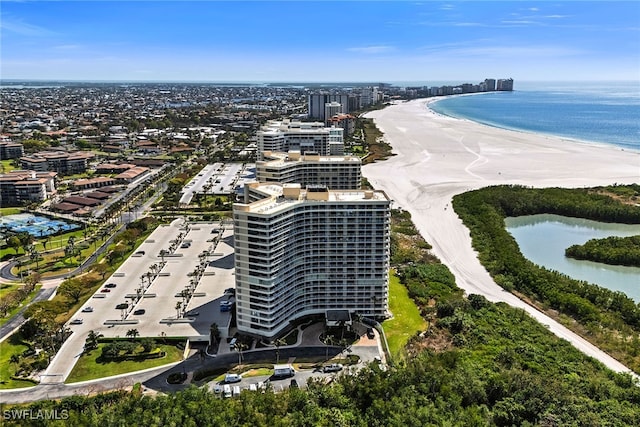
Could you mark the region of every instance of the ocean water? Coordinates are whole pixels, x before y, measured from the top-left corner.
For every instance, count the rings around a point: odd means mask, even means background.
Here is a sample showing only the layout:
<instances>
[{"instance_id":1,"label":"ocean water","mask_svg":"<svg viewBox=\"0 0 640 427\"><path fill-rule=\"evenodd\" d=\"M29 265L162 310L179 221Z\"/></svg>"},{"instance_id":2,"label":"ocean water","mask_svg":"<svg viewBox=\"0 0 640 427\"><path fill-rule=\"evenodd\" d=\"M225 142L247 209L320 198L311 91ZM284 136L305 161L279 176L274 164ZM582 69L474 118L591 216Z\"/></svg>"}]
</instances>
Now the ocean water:
<instances>
[{"instance_id":1,"label":"ocean water","mask_svg":"<svg viewBox=\"0 0 640 427\"><path fill-rule=\"evenodd\" d=\"M616 82L540 83L515 81L513 92L493 92L470 96L457 96L445 98L430 104L430 108L441 114L470 120L497 127L530 132L547 134L580 141L611 144L627 149L640 151L640 82Z\"/></svg>"}]
</instances>

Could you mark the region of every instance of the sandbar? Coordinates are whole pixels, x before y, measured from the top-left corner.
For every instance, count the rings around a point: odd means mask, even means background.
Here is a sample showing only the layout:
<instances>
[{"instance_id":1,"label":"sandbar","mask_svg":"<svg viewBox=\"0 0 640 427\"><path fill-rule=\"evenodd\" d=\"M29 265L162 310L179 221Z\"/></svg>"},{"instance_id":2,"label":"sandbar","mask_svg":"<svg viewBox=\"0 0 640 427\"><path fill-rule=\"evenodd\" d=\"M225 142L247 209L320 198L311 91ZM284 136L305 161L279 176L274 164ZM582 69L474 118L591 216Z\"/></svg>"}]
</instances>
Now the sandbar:
<instances>
[{"instance_id":1,"label":"sandbar","mask_svg":"<svg viewBox=\"0 0 640 427\"><path fill-rule=\"evenodd\" d=\"M550 136L503 129L441 115L427 108L425 98L396 104L365 114L373 119L396 154L387 160L363 166L363 174L376 189L384 190L393 201L392 207L408 210L420 233L433 247L433 252L453 273L459 286L467 293L481 294L493 302L503 301L513 306L522 308L560 337L566 339L583 352L594 357L616 372L631 372L628 368L552 319L498 286L480 263L472 247L468 229L462 223L451 207L452 196L463 192L492 185L513 184L535 187L558 187L575 188L614 184L640 183L640 153L608 145L586 143Z\"/></svg>"}]
</instances>

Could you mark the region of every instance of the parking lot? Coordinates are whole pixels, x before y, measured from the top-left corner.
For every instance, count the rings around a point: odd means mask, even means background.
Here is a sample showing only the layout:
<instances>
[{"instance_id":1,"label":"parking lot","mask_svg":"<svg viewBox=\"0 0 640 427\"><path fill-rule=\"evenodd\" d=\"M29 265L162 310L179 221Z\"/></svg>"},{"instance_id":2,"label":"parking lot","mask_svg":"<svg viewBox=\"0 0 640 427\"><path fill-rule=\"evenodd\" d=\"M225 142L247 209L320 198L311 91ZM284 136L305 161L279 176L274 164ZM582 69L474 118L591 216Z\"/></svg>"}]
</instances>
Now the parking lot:
<instances>
[{"instance_id":1,"label":"parking lot","mask_svg":"<svg viewBox=\"0 0 640 427\"><path fill-rule=\"evenodd\" d=\"M226 288L234 288L233 231L231 224L211 223L193 223L187 225L180 219L170 224L158 227L130 258L125 261L112 276L107 279L104 286L99 289L72 318L69 326L74 333L65 343L50 365L42 382L61 382L69 373L73 365L68 362L81 354L88 332L92 330L107 337L125 337L129 329L137 329L140 337L179 336L197 340L208 340L211 323L217 323L224 339L232 312L220 312L220 301L233 300L231 295L224 292ZM194 280L194 296L189 299L181 297L180 292ZM177 302L187 303L186 309L178 311L176 307ZM191 275L199 265L203 266L198 276ZM127 304L127 309L117 309L118 304ZM84 311L89 306L93 311Z\"/></svg>"},{"instance_id":2,"label":"parking lot","mask_svg":"<svg viewBox=\"0 0 640 427\"><path fill-rule=\"evenodd\" d=\"M142 336L157 336L163 333L167 336L182 336L189 337L193 340L208 340L211 323L217 323L221 332L225 332L230 321L230 312L220 312L219 301L230 299L230 295L224 293L225 289L234 287L233 232L231 225L221 227L220 223L195 223L186 228L181 220L168 226L157 229L144 244L138 247L145 255L130 258L126 264L131 264L132 274L129 285L125 286L126 294L135 296L140 285L144 282L144 297L127 311L126 322L136 322L134 327L127 323L114 325L104 336L124 336L130 328L135 327ZM150 265L146 259L158 265L164 264L158 274L148 279L140 277L149 270L141 271L135 267L139 260L141 265ZM193 298L182 298L179 293L194 281ZM200 276L194 274L199 265L205 266ZM162 257L159 252L164 249L169 252ZM170 251L172 240L175 249ZM134 314L143 310L145 314ZM176 307L180 302L180 310Z\"/></svg>"}]
</instances>

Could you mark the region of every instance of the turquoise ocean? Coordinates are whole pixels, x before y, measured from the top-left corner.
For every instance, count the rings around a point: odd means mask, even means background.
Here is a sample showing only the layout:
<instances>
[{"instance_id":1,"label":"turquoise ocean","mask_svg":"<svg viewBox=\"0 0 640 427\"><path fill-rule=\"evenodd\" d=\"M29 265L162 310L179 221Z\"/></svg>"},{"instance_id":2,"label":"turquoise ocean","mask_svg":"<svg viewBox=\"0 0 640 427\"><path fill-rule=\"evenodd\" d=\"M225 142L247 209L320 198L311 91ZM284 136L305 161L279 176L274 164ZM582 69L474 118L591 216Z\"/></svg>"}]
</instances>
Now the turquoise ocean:
<instances>
[{"instance_id":1,"label":"turquoise ocean","mask_svg":"<svg viewBox=\"0 0 640 427\"><path fill-rule=\"evenodd\" d=\"M629 150L640 151L640 82L581 82L577 83L541 82L523 82L519 84L516 80L513 92L493 92L470 96L457 96L444 98L430 104L430 108L439 113L449 116L466 119L501 128L558 136L566 139L597 143L611 144Z\"/></svg>"}]
</instances>

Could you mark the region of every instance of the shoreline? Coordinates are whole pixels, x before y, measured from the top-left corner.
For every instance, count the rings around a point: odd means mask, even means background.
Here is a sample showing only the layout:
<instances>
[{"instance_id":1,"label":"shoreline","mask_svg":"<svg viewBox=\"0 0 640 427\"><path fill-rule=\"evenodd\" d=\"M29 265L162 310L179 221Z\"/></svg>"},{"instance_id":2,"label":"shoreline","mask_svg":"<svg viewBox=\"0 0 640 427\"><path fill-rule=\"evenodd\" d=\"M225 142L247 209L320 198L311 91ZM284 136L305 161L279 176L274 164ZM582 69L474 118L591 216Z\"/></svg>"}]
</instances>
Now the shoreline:
<instances>
[{"instance_id":1,"label":"shoreline","mask_svg":"<svg viewBox=\"0 0 640 427\"><path fill-rule=\"evenodd\" d=\"M432 251L454 274L457 286L464 290L466 294L474 293L483 295L492 302L504 302L524 310L558 336L569 341L582 352L599 360L616 372L631 372L628 368L581 337L497 285L477 258L468 230L451 207L451 200L454 195L479 188L501 184L537 187L562 187L575 188L640 182L640 154L592 144L559 144L560 138L496 128L470 121L440 115L424 107L425 98L398 104L367 113L365 117L372 118L392 148L393 156L384 161L365 165L362 173L375 188L382 190L393 200L392 207L409 211L418 231L433 247Z\"/></svg>"},{"instance_id":2,"label":"shoreline","mask_svg":"<svg viewBox=\"0 0 640 427\"><path fill-rule=\"evenodd\" d=\"M510 127L494 123L490 123L471 119L466 117L460 117L439 112L432 108L431 105L443 100L455 97L470 96L497 93L496 92L481 92L462 94L458 94L425 98L420 98L425 100L424 106L432 112L437 115L463 121L471 122L488 127L533 135L537 135L543 137L549 137L572 143L585 144L606 147L616 148L619 150L640 154L640 148L624 147L614 143L583 139L529 130Z\"/></svg>"}]
</instances>

